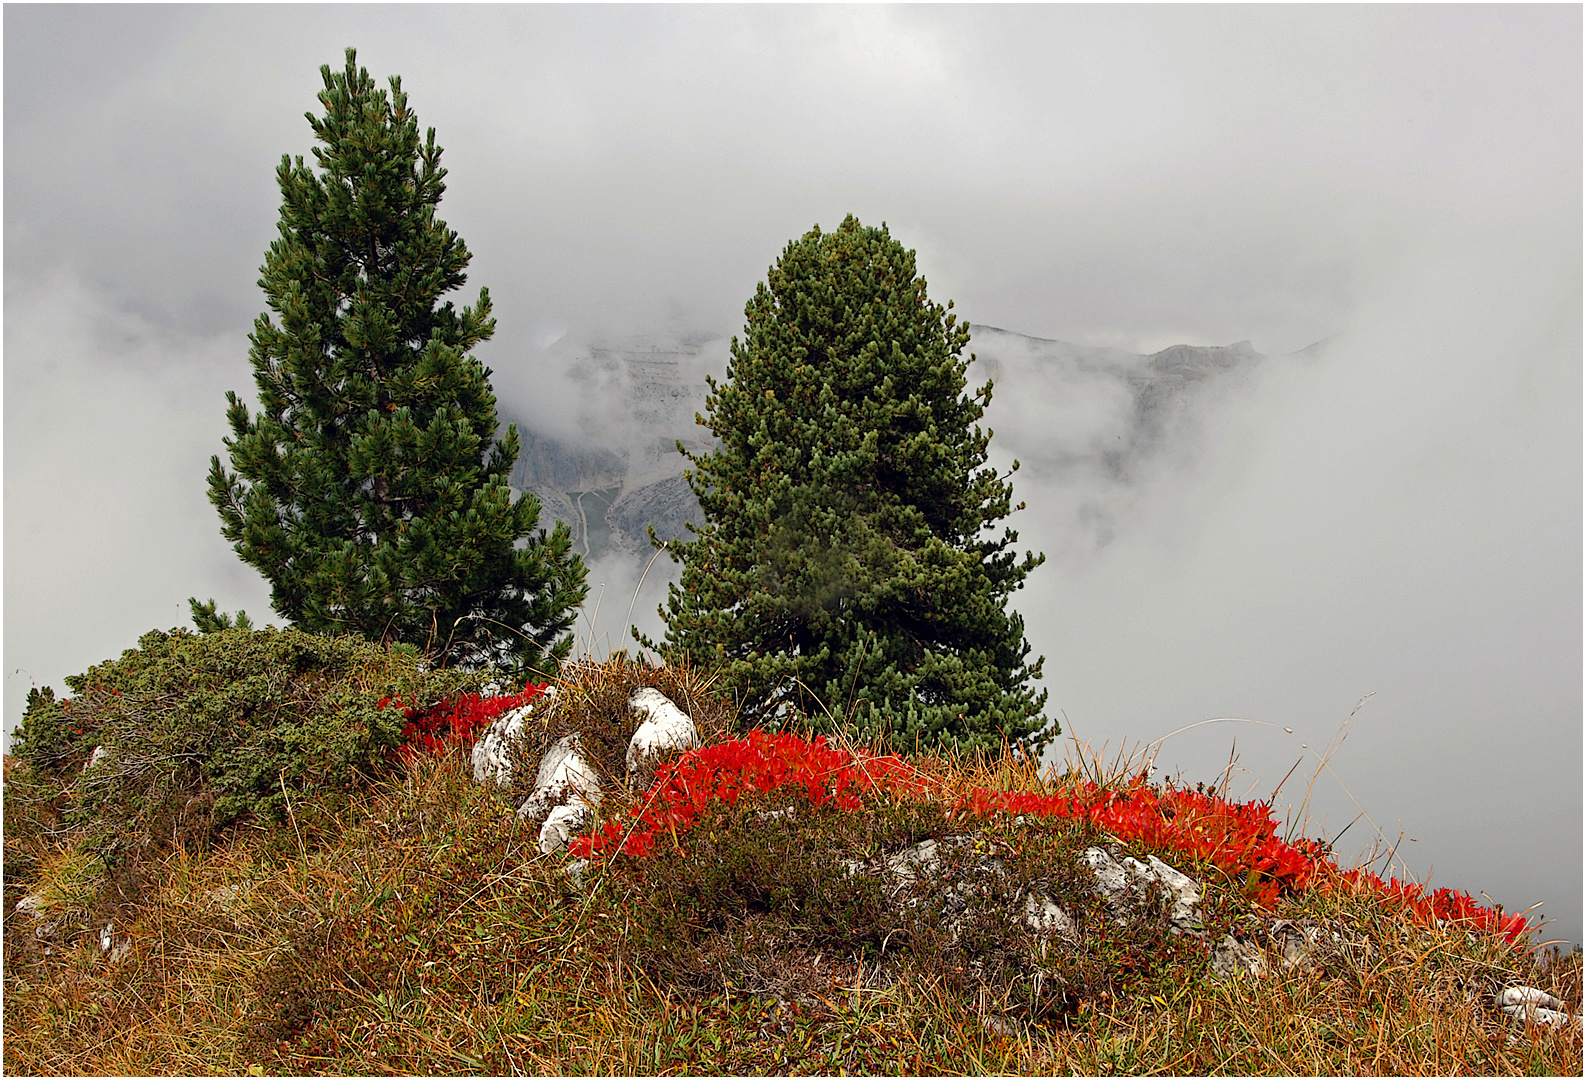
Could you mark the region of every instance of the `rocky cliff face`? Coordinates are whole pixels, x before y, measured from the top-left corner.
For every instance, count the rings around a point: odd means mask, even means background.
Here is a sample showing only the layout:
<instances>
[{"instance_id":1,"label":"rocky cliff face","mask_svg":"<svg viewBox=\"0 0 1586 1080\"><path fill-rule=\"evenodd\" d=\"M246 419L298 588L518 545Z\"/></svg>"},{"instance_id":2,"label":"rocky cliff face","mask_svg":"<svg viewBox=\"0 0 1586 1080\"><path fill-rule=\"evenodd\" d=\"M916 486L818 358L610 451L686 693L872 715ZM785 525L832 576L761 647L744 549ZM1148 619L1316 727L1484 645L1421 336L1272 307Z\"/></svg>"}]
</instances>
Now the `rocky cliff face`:
<instances>
[{"instance_id":1,"label":"rocky cliff face","mask_svg":"<svg viewBox=\"0 0 1586 1080\"><path fill-rule=\"evenodd\" d=\"M577 422L583 436L577 443L542 436L528 423L518 421L523 447L512 477L513 487L533 492L542 502L542 526L561 519L572 528L575 550L590 559L613 549L646 559L650 550L647 530L652 526L663 541L685 536L685 522L699 519L697 502L681 476L687 462L677 450L679 440L692 452L707 451L712 444L707 432L693 421L703 409L707 390L703 375L712 365L701 357L702 348L720 339L709 332L671 336L649 336L616 341L598 341L568 357L569 375L585 403Z\"/></svg>"},{"instance_id":2,"label":"rocky cliff face","mask_svg":"<svg viewBox=\"0 0 1586 1080\"><path fill-rule=\"evenodd\" d=\"M512 478L514 487L534 492L542 502L542 524L565 520L573 529L575 550L592 559L612 549L649 558L648 527L664 540L686 537L685 523L700 520L697 502L681 475L688 462L675 449L679 440L693 453L711 448L709 432L694 422L704 408L706 371L719 371L725 348L720 335L701 333L599 341L568 356L569 375L588 404L578 420L584 437L577 444L545 437L520 420L523 448ZM1195 408L1215 386L1233 386L1265 359L1246 342L1220 347L1177 345L1151 355L1030 337L989 326L973 325L970 349L978 357L970 374L972 385L994 379L997 441L1043 474L1099 475L1111 484L1126 485L1143 464L1183 438L1193 425Z\"/></svg>"}]
</instances>

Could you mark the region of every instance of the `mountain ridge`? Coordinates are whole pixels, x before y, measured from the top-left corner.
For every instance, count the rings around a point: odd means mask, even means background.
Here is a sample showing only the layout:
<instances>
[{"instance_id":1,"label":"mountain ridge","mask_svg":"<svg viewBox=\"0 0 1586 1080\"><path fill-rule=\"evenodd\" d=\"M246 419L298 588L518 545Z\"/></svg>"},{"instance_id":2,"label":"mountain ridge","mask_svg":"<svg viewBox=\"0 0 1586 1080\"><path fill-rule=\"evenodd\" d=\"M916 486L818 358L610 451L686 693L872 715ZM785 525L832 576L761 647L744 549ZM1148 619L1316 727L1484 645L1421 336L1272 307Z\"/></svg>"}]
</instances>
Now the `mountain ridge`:
<instances>
[{"instance_id":1,"label":"mountain ridge","mask_svg":"<svg viewBox=\"0 0 1586 1080\"><path fill-rule=\"evenodd\" d=\"M686 523L699 520L698 503L682 475L688 461L676 450L680 440L690 453L708 452L715 442L694 423L705 407L705 374L723 375L726 335L697 331L603 339L559 352L577 401L576 436L557 438L523 415L510 416L522 433L523 447L510 479L515 490L533 492L542 503L542 522L566 521L573 530L574 547L587 561L614 550L641 559L650 555L649 527L664 541L687 537ZM1133 465L1163 451L1207 387L1234 382L1270 357L1255 351L1248 339L1225 346L1174 345L1150 354L1035 337L984 324L971 324L971 382L992 381L1000 391L993 402L1013 400L1062 413L1090 400L1090 423L1017 423L1019 409L1011 409L1019 437L1003 439L1039 467L1061 470L1085 463L1120 483L1128 483ZM1293 356L1315 356L1325 341Z\"/></svg>"}]
</instances>

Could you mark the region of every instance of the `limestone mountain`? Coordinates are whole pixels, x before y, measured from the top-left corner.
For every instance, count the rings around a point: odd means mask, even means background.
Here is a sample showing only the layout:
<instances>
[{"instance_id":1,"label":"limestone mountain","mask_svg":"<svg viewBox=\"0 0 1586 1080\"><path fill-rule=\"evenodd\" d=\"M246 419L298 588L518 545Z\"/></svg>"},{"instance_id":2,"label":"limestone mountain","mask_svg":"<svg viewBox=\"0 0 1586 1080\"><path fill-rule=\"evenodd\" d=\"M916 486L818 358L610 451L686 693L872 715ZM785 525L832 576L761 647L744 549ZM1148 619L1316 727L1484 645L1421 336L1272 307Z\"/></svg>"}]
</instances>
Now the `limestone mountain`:
<instances>
[{"instance_id":1,"label":"limestone mountain","mask_svg":"<svg viewBox=\"0 0 1586 1080\"><path fill-rule=\"evenodd\" d=\"M699 521L697 503L682 476L687 461L675 449L679 440L693 452L711 448L710 432L694 423L705 407L705 374L723 376L727 338L709 331L603 340L555 354L576 394L576 417L558 417L559 438L529 410L506 401L502 412L518 423L524 445L512 477L513 487L534 492L543 503L542 524L561 519L572 527L575 550L590 560L615 550L643 560L649 558L648 526L664 539L683 537L686 521ZM1107 542L1115 526L1108 493L1127 489L1162 458L1180 454L1195 439L1200 414L1222 395L1238 388L1266 357L1246 342L1217 347L1180 344L1152 354L1031 337L991 326L971 325L972 381L996 381L990 421L997 434L992 448L1020 458L1027 469L1020 476L1083 489L1087 494L1074 511L1098 544Z\"/></svg>"}]
</instances>

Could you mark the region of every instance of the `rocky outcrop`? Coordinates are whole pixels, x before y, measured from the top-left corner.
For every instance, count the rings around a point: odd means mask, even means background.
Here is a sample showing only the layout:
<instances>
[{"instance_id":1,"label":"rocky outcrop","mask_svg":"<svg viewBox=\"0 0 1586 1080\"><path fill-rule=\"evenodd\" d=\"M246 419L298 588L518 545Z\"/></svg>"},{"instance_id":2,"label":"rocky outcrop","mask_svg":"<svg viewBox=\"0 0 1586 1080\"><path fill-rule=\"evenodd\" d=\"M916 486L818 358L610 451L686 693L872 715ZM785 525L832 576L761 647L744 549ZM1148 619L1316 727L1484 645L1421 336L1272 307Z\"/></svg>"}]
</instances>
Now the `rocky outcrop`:
<instances>
[{"instance_id":1,"label":"rocky outcrop","mask_svg":"<svg viewBox=\"0 0 1586 1080\"><path fill-rule=\"evenodd\" d=\"M922 898L914 894L917 882L936 878L941 872L945 855L955 853L969 857L950 882L944 882L935 899L941 904L947 929L955 935L968 920L970 911L998 891L993 887L1007 876L1006 865L975 835L957 835L939 839L929 838L871 864L847 859L843 864L849 874L881 877L887 897L911 907L918 905ZM1061 937L1072 942L1078 939L1076 921L1047 895L1035 890L1019 891L1004 914L1034 932L1038 941Z\"/></svg>"},{"instance_id":2,"label":"rocky outcrop","mask_svg":"<svg viewBox=\"0 0 1586 1080\"><path fill-rule=\"evenodd\" d=\"M1131 857L1117 863L1103 848L1090 847L1081 856L1081 861L1091 869L1096 881L1096 887L1119 924L1127 922L1139 906L1141 894L1155 888L1171 906L1169 914L1170 930L1174 935L1202 933L1202 923L1199 910L1201 894L1197 883L1151 854L1143 864Z\"/></svg>"},{"instance_id":3,"label":"rocky outcrop","mask_svg":"<svg viewBox=\"0 0 1586 1080\"><path fill-rule=\"evenodd\" d=\"M575 731L564 735L551 744L539 762L533 793L518 808L515 815L524 822L540 822L539 847L546 854L567 848L573 837L588 828L605 795L600 776L585 748L581 734ZM661 753L699 746L700 735L692 719L656 688L640 686L628 699L628 712L635 719L626 754L627 778L631 779L653 764ZM509 787L512 781L513 761L520 746L525 727L536 706L554 699L554 687L534 703L499 717L479 740L472 753L475 781Z\"/></svg>"}]
</instances>

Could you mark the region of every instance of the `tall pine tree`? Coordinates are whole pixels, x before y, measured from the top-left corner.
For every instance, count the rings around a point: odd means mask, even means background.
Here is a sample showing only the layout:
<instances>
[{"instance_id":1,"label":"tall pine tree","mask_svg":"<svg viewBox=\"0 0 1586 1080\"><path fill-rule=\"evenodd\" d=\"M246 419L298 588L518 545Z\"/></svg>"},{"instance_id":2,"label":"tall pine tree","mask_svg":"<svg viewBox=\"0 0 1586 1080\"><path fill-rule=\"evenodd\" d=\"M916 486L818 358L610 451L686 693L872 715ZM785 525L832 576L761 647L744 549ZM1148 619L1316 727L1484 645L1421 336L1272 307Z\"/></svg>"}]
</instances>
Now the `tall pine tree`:
<instances>
[{"instance_id":1,"label":"tall pine tree","mask_svg":"<svg viewBox=\"0 0 1586 1080\"><path fill-rule=\"evenodd\" d=\"M986 466L989 437L977 424L991 398L991 383L966 395L968 326L929 299L913 255L882 229L866 228L850 215L834 234L815 229L788 247L747 305L744 340L733 339L726 383L711 382L704 423L719 441L713 452L690 456L689 480L706 522L671 553L684 567L661 612L667 623L662 655L718 668L751 722L783 718L791 708L823 726L837 725L862 738L881 732L895 748L946 747L995 752L1008 743L1032 751L1056 733L1041 714L1047 696L1032 689L1043 662L1028 663L1022 618L1006 609L1009 596L1045 556L1015 557L1016 532L990 536L993 525L1010 513L1012 487Z\"/></svg>"},{"instance_id":2,"label":"tall pine tree","mask_svg":"<svg viewBox=\"0 0 1586 1080\"><path fill-rule=\"evenodd\" d=\"M513 499L507 481L520 444L514 426L500 439L489 370L468 353L495 331L487 290L461 312L439 298L465 283L470 254L460 238L435 216L446 174L432 128L423 139L398 77L380 90L349 48L344 72L322 66L324 116L306 115L319 143L312 151L319 173L284 156L277 172L282 198L279 235L266 254L261 282L270 310L255 322L250 354L261 407L254 417L234 393L228 393L232 474L214 457L208 484L227 540L270 581L274 610L303 629L415 644L439 663L532 670L554 666L571 648L570 627L588 586L565 525L536 531L541 506L531 494Z\"/></svg>"}]
</instances>

